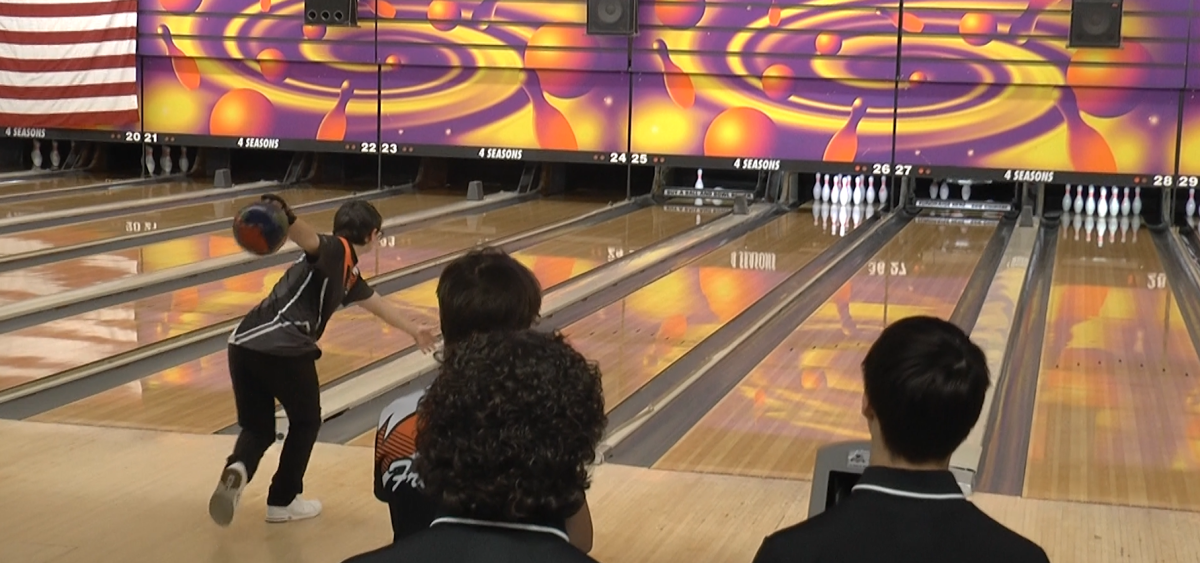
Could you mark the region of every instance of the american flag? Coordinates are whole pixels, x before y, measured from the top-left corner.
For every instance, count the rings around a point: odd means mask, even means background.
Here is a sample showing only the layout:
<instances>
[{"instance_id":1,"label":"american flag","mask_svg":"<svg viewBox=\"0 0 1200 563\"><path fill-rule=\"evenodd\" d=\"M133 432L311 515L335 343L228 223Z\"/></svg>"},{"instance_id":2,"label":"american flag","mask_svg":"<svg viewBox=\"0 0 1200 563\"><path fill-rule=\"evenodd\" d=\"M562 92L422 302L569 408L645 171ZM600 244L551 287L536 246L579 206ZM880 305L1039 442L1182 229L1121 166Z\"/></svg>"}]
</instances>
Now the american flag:
<instances>
[{"instance_id":1,"label":"american flag","mask_svg":"<svg viewBox=\"0 0 1200 563\"><path fill-rule=\"evenodd\" d=\"M137 0L0 0L0 127L26 127L80 129L113 128L139 121L136 48L137 27Z\"/></svg>"}]
</instances>

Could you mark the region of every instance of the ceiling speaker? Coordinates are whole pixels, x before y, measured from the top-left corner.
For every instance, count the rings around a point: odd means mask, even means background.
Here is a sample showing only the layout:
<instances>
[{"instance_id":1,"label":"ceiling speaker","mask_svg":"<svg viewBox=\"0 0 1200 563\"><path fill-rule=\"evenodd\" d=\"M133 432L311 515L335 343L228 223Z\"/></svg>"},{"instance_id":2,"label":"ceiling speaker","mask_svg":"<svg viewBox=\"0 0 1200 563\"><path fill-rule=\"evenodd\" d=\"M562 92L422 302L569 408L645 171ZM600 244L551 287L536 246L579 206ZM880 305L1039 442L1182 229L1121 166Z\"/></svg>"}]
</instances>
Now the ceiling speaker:
<instances>
[{"instance_id":1,"label":"ceiling speaker","mask_svg":"<svg viewBox=\"0 0 1200 563\"><path fill-rule=\"evenodd\" d=\"M592 35L621 35L628 36L636 34L638 25L637 11L638 7L636 0L587 0L587 34Z\"/></svg>"},{"instance_id":2,"label":"ceiling speaker","mask_svg":"<svg viewBox=\"0 0 1200 563\"><path fill-rule=\"evenodd\" d=\"M1123 12L1123 0L1073 0L1072 7L1068 47L1103 47L1116 48L1121 46L1121 32Z\"/></svg>"}]
</instances>

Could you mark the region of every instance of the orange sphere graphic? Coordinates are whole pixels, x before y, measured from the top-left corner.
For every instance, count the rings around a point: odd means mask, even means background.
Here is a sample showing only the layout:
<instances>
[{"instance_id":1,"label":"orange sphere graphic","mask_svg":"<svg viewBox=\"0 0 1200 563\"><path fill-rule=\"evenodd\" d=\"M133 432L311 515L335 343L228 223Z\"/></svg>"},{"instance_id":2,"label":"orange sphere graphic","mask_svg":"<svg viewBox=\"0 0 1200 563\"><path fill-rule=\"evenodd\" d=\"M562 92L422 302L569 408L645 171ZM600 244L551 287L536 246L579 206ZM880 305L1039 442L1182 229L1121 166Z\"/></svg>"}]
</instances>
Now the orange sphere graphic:
<instances>
[{"instance_id":1,"label":"orange sphere graphic","mask_svg":"<svg viewBox=\"0 0 1200 563\"><path fill-rule=\"evenodd\" d=\"M1077 49L1072 55L1067 71L1066 82L1075 92L1079 109L1094 116L1108 118L1116 117L1126 114L1136 106L1139 96L1137 88L1144 86L1149 75L1145 65L1154 61L1149 52L1138 43L1126 41L1119 49Z\"/></svg>"},{"instance_id":2,"label":"orange sphere graphic","mask_svg":"<svg viewBox=\"0 0 1200 563\"><path fill-rule=\"evenodd\" d=\"M843 46L842 38L838 34L830 32L824 32L817 35L815 42L815 50L818 55L822 55L829 56L838 54Z\"/></svg>"},{"instance_id":3,"label":"orange sphere graphic","mask_svg":"<svg viewBox=\"0 0 1200 563\"><path fill-rule=\"evenodd\" d=\"M524 56L524 64L526 69L538 70L538 78L544 92L559 98L574 98L584 95L592 89L594 77L586 71L596 65L596 58L594 51L598 46L591 36L587 36L584 28L571 28L551 26L545 26L537 30L529 39Z\"/></svg>"},{"instance_id":4,"label":"orange sphere graphic","mask_svg":"<svg viewBox=\"0 0 1200 563\"><path fill-rule=\"evenodd\" d=\"M313 40L319 40L324 38L326 34L326 27L322 25L303 25L303 35L306 39Z\"/></svg>"},{"instance_id":5,"label":"orange sphere graphic","mask_svg":"<svg viewBox=\"0 0 1200 563\"><path fill-rule=\"evenodd\" d=\"M222 96L213 107L210 117L210 134L221 136L253 136L258 137L267 136L273 131L274 108L270 101L262 94L254 90L241 88L233 90Z\"/></svg>"},{"instance_id":6,"label":"orange sphere graphic","mask_svg":"<svg viewBox=\"0 0 1200 563\"><path fill-rule=\"evenodd\" d=\"M395 54L391 54L386 57L384 61L384 70L390 71L400 68L402 62L399 56Z\"/></svg>"},{"instance_id":7,"label":"orange sphere graphic","mask_svg":"<svg viewBox=\"0 0 1200 563\"><path fill-rule=\"evenodd\" d=\"M794 73L788 66L781 64L776 64L764 69L761 79L762 90L770 99L779 101L788 99L792 95L794 88Z\"/></svg>"},{"instance_id":8,"label":"orange sphere graphic","mask_svg":"<svg viewBox=\"0 0 1200 563\"><path fill-rule=\"evenodd\" d=\"M190 14L196 12L203 0L159 0L159 4L165 11L179 13L185 13Z\"/></svg>"},{"instance_id":9,"label":"orange sphere graphic","mask_svg":"<svg viewBox=\"0 0 1200 563\"><path fill-rule=\"evenodd\" d=\"M282 83L286 78L288 64L282 52L273 48L267 48L258 54L257 59L261 75L269 82L274 83Z\"/></svg>"},{"instance_id":10,"label":"orange sphere graphic","mask_svg":"<svg viewBox=\"0 0 1200 563\"><path fill-rule=\"evenodd\" d=\"M993 15L985 13L968 12L961 19L959 25L959 33L963 35L963 40L967 43L974 46L982 46L991 42L993 37L997 32L997 23Z\"/></svg>"},{"instance_id":11,"label":"orange sphere graphic","mask_svg":"<svg viewBox=\"0 0 1200 563\"><path fill-rule=\"evenodd\" d=\"M451 0L433 0L429 5L427 12L427 17L433 27L438 30L443 31L450 31L457 27L458 21L462 16L461 8L458 3Z\"/></svg>"},{"instance_id":12,"label":"orange sphere graphic","mask_svg":"<svg viewBox=\"0 0 1200 563\"><path fill-rule=\"evenodd\" d=\"M738 107L728 109L719 114L710 124L704 137L704 152L706 156L737 157L769 157L774 148L777 135L777 126L764 112L752 108Z\"/></svg>"},{"instance_id":13,"label":"orange sphere graphic","mask_svg":"<svg viewBox=\"0 0 1200 563\"><path fill-rule=\"evenodd\" d=\"M686 0L671 2L656 2L654 8L656 16L661 23L667 26L677 28L691 28L697 25L704 15L706 8L705 0Z\"/></svg>"}]
</instances>

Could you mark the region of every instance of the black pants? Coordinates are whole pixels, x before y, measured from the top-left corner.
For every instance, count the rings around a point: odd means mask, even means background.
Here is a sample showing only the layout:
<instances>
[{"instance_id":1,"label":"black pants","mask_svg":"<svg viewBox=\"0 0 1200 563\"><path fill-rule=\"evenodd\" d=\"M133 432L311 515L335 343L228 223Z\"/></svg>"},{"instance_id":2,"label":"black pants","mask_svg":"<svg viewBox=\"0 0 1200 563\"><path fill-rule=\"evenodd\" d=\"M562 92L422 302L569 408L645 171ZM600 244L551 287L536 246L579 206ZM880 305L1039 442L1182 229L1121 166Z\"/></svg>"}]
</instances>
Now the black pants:
<instances>
[{"instance_id":1,"label":"black pants","mask_svg":"<svg viewBox=\"0 0 1200 563\"><path fill-rule=\"evenodd\" d=\"M303 478L322 422L315 354L296 357L274 356L230 345L228 349L229 368L235 397L240 433L233 452L227 459L227 465L242 461L247 470L248 477L253 478L263 455L275 440L275 399L279 401L288 416L289 428L277 469L269 490L267 504L273 506L288 506L303 489Z\"/></svg>"}]
</instances>

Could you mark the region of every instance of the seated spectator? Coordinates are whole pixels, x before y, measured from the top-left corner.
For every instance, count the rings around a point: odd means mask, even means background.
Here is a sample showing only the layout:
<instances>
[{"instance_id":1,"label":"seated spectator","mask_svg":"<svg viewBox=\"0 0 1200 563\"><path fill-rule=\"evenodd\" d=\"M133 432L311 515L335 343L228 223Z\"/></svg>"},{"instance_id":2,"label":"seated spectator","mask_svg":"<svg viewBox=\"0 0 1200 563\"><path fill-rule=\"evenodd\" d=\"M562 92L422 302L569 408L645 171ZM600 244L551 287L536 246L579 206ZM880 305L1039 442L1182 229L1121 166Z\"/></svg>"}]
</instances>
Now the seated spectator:
<instances>
[{"instance_id":1,"label":"seated spectator","mask_svg":"<svg viewBox=\"0 0 1200 563\"><path fill-rule=\"evenodd\" d=\"M531 327L538 318L542 304L542 291L538 280L530 270L501 250L489 247L469 252L448 264L441 274L437 288L440 324L447 351L460 344L476 333L523 330ZM377 498L389 505L394 541L428 528L434 519L435 504L421 492L421 479L414 470L415 434L418 423L415 411L418 393L398 399L383 410L377 430L375 445L374 491ZM593 533L590 512L585 501L578 513L568 519L567 530L571 543L585 552L591 551Z\"/></svg>"},{"instance_id":2,"label":"seated spectator","mask_svg":"<svg viewBox=\"0 0 1200 563\"><path fill-rule=\"evenodd\" d=\"M754 563L849 562L894 563L964 562L979 563L1044 563L1049 561L1042 548L1001 525L966 500L949 467L951 455L967 437L980 416L990 378L984 353L955 325L929 316L902 319L884 330L868 352L862 364L864 387L862 410L871 434L870 463L846 500L815 517L765 538L755 558Z\"/></svg>"},{"instance_id":3,"label":"seated spectator","mask_svg":"<svg viewBox=\"0 0 1200 563\"><path fill-rule=\"evenodd\" d=\"M506 561L529 563L579 563L595 561L568 541L565 521L584 506L590 467L606 424L600 371L559 336L527 330L484 333L446 349L441 371L418 405L415 467L424 480L424 493L437 502L438 513L431 526L384 548L351 558L347 563L456 563Z\"/></svg>"}]
</instances>

